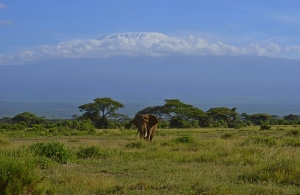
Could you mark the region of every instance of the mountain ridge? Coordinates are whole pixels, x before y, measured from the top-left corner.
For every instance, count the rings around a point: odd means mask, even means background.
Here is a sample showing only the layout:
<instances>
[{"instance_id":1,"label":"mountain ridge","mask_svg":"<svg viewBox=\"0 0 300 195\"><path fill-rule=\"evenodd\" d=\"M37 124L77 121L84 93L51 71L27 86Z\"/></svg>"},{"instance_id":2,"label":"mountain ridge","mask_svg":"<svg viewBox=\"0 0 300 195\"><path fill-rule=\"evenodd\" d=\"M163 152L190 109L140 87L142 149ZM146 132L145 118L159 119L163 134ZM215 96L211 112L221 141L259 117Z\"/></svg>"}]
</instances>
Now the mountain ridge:
<instances>
[{"instance_id":1,"label":"mountain ridge","mask_svg":"<svg viewBox=\"0 0 300 195\"><path fill-rule=\"evenodd\" d=\"M143 38L147 37L147 38L151 37L155 37L168 38L168 36L164 34L155 32L128 32L124 33L109 34L102 36L96 40L114 39L119 37L124 38L135 39L139 38Z\"/></svg>"}]
</instances>

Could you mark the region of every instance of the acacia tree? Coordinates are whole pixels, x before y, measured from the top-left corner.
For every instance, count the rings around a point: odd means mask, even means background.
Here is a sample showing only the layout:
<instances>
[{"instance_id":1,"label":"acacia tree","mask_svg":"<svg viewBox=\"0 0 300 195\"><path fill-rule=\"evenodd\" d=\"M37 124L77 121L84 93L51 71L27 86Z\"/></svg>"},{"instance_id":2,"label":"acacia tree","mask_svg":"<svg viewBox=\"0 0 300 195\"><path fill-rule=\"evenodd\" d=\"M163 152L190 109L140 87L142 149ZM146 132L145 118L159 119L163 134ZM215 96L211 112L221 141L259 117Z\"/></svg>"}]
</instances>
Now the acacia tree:
<instances>
[{"instance_id":1,"label":"acacia tree","mask_svg":"<svg viewBox=\"0 0 300 195\"><path fill-rule=\"evenodd\" d=\"M175 117L181 120L185 120L187 121L195 119L200 116L205 114L203 111L191 105L183 103L178 99L166 99L165 102L165 104L162 111L166 117L170 119Z\"/></svg>"},{"instance_id":2,"label":"acacia tree","mask_svg":"<svg viewBox=\"0 0 300 195\"><path fill-rule=\"evenodd\" d=\"M289 115L284 116L283 118L286 120L290 120L295 121L293 120L298 121L300 121L300 115L289 114Z\"/></svg>"},{"instance_id":3,"label":"acacia tree","mask_svg":"<svg viewBox=\"0 0 300 195\"><path fill-rule=\"evenodd\" d=\"M151 107L147 107L142 110L141 110L136 114L151 114L155 115L158 119L161 119L163 115L163 112L162 112L164 108L164 106L155 106Z\"/></svg>"},{"instance_id":4,"label":"acacia tree","mask_svg":"<svg viewBox=\"0 0 300 195\"><path fill-rule=\"evenodd\" d=\"M287 121L286 123L290 124L294 124L295 125L300 124L300 115L289 114L289 115L284 116L283 119Z\"/></svg>"},{"instance_id":5,"label":"acacia tree","mask_svg":"<svg viewBox=\"0 0 300 195\"><path fill-rule=\"evenodd\" d=\"M97 128L106 128L108 125L108 121L107 116L112 113L113 113L120 108L124 108L124 105L119 102L115 101L110 98L106 97L104 98L97 98L93 100L95 102L91 103L84 104L78 107L81 112L84 112L83 117L89 119L94 123Z\"/></svg>"},{"instance_id":6,"label":"acacia tree","mask_svg":"<svg viewBox=\"0 0 300 195\"><path fill-rule=\"evenodd\" d=\"M121 114L119 113L113 112L111 113L106 117L115 122L123 122L130 121L130 117L129 119L128 115Z\"/></svg>"},{"instance_id":7,"label":"acacia tree","mask_svg":"<svg viewBox=\"0 0 300 195\"><path fill-rule=\"evenodd\" d=\"M199 124L199 122L203 123L202 122L205 117L205 112L191 105L183 103L178 99L167 99L166 98L164 106L159 106L147 107L137 113L138 114L152 114L156 116L157 118L161 118L166 120L170 122L170 127L180 128L185 127L197 127Z\"/></svg>"},{"instance_id":8,"label":"acacia tree","mask_svg":"<svg viewBox=\"0 0 300 195\"><path fill-rule=\"evenodd\" d=\"M231 109L224 107L218 107L216 108L212 108L207 111L207 115L211 117L214 121L222 121L226 122L227 126L230 127L235 127L235 123L239 120L239 113L237 112L236 111L237 108L233 108Z\"/></svg>"},{"instance_id":9,"label":"acacia tree","mask_svg":"<svg viewBox=\"0 0 300 195\"><path fill-rule=\"evenodd\" d=\"M256 125L269 124L270 122L273 118L270 114L262 113L256 113L258 114L253 114L249 116L250 119L252 123Z\"/></svg>"},{"instance_id":10,"label":"acacia tree","mask_svg":"<svg viewBox=\"0 0 300 195\"><path fill-rule=\"evenodd\" d=\"M186 104L182 102L178 99L167 99L165 100L165 104L163 107L162 113L169 119L170 123L170 127L182 128L183 127L196 127L199 125L199 121L204 121L201 119L205 118L205 112L200 109L188 104Z\"/></svg>"}]
</instances>

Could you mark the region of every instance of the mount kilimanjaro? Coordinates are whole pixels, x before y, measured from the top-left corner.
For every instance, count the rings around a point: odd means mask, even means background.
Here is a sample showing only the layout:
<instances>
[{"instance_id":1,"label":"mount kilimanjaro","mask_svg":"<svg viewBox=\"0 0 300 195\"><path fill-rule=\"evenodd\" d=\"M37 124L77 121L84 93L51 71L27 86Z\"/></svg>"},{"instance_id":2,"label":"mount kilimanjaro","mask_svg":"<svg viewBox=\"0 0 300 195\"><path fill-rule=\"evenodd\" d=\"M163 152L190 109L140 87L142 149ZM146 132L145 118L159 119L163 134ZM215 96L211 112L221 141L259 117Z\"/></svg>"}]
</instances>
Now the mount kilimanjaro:
<instances>
[{"instance_id":1,"label":"mount kilimanjaro","mask_svg":"<svg viewBox=\"0 0 300 195\"><path fill-rule=\"evenodd\" d=\"M121 38L136 39L141 39L145 38L150 39L168 39L169 37L163 34L154 32L132 32L130 33L126 33L110 34L103 36L97 39L100 40L115 39L119 37Z\"/></svg>"},{"instance_id":2,"label":"mount kilimanjaro","mask_svg":"<svg viewBox=\"0 0 300 195\"><path fill-rule=\"evenodd\" d=\"M262 112L279 115L294 114L300 114L299 100L300 92L299 84L300 61L267 57L257 57L249 55L232 55L244 51L225 47L222 43L211 45L200 39L190 38L185 40L181 40L158 33L132 33L114 34L103 36L98 39L84 42L78 41L62 44L58 47L43 48L42 52L37 52L39 56L48 55L48 60L29 61L25 64L0 66L0 117L7 116L14 116L22 112L29 111L41 116L60 118L70 118L73 114L78 113L78 106L89 102L98 97L109 97L123 103L126 107L119 112L132 116L140 110L148 106L162 105L164 99L179 99L186 103L194 105L205 111L213 107L237 107L239 112L255 113ZM55 59L50 56L55 54L62 57ZM67 52L69 58L65 57ZM36 55L33 51L32 55Z\"/></svg>"}]
</instances>

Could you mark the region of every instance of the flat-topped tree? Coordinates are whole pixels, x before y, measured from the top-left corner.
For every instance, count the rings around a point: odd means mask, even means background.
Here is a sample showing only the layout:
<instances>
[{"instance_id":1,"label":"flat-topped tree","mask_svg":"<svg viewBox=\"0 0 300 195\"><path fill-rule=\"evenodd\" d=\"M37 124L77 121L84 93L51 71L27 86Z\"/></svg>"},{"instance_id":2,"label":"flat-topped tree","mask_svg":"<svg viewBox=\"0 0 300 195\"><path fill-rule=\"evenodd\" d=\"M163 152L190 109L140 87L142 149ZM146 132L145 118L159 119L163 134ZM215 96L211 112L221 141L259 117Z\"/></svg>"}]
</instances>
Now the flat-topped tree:
<instances>
[{"instance_id":1,"label":"flat-topped tree","mask_svg":"<svg viewBox=\"0 0 300 195\"><path fill-rule=\"evenodd\" d=\"M167 99L163 101L165 101L165 105L163 107L163 112L166 117L170 119L175 117L179 119L189 121L187 120L192 120L196 119L201 116L205 115L205 113L200 109L188 104L186 104L182 102L178 99Z\"/></svg>"},{"instance_id":2,"label":"flat-topped tree","mask_svg":"<svg viewBox=\"0 0 300 195\"><path fill-rule=\"evenodd\" d=\"M239 114L236 110L238 109L236 108L232 108L232 109L225 107L218 107L216 108L212 108L210 109L206 112L208 116L212 117L214 121L218 121L222 120L225 121L228 127L234 127L236 122L239 120Z\"/></svg>"},{"instance_id":3,"label":"flat-topped tree","mask_svg":"<svg viewBox=\"0 0 300 195\"><path fill-rule=\"evenodd\" d=\"M93 100L95 102L84 104L78 107L81 112L84 112L83 117L92 120L93 123L98 127L105 127L107 123L107 116L112 113L113 113L120 108L122 108L125 106L124 105L117 101L111 99L111 98L106 97L104 98L97 98Z\"/></svg>"},{"instance_id":4,"label":"flat-topped tree","mask_svg":"<svg viewBox=\"0 0 300 195\"><path fill-rule=\"evenodd\" d=\"M165 104L161 106L159 106L147 107L142 110L141 110L136 114L150 114L154 115L159 119L164 119L170 122L170 127L181 128L185 126L180 124L185 122L188 123L195 121L201 121L206 117L205 112L200 109L193 106L194 105L187 104L183 102L178 99L165 99ZM193 126L199 126L195 124L197 123L193 123Z\"/></svg>"},{"instance_id":5,"label":"flat-topped tree","mask_svg":"<svg viewBox=\"0 0 300 195\"><path fill-rule=\"evenodd\" d=\"M164 106L155 106L151 107L147 107L142 110L141 109L138 113L137 111L137 114L150 114L155 115L158 119L162 118L162 117L164 113L162 112L164 108Z\"/></svg>"}]
</instances>

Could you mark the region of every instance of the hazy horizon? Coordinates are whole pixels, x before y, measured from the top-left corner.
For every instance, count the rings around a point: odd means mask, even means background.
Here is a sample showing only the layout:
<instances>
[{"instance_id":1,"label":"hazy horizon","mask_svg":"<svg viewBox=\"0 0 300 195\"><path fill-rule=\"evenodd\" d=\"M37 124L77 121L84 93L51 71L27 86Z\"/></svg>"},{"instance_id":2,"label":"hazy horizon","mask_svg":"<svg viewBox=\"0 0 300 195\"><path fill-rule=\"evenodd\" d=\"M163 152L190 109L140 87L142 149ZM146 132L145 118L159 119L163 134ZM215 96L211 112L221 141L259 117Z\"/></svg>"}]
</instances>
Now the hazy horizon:
<instances>
[{"instance_id":1,"label":"hazy horizon","mask_svg":"<svg viewBox=\"0 0 300 195\"><path fill-rule=\"evenodd\" d=\"M300 114L299 101L300 90L298 84L300 80L297 74L300 70L299 61L266 57L204 56L200 57L119 57L100 59L90 59L52 60L28 65L0 66L0 105L2 109L0 116L4 116L3 112L19 114L15 111L31 111L49 117L56 116L70 118L74 113L80 114L77 108L82 104L92 102L94 98L110 97L124 104L125 108L119 111L131 116L145 107L149 106L164 105L164 99L179 99L186 103L194 105L205 111L212 107L237 107L239 112L256 113L263 112L277 115Z\"/></svg>"}]
</instances>

